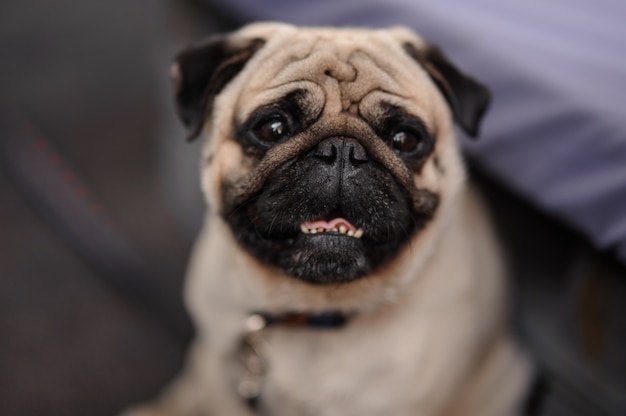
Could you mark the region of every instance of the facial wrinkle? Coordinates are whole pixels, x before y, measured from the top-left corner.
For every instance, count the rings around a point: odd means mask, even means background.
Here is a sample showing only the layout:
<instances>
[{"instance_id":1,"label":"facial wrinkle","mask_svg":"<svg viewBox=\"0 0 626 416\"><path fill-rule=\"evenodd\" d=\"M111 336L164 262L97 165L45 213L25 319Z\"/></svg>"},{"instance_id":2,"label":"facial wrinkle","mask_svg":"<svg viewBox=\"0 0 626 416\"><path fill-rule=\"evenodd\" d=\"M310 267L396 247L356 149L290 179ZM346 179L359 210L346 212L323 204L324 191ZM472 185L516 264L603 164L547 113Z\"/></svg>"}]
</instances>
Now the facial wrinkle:
<instances>
[{"instance_id":1,"label":"facial wrinkle","mask_svg":"<svg viewBox=\"0 0 626 416\"><path fill-rule=\"evenodd\" d=\"M382 68L365 52L358 50L352 52L349 58L349 62L359 76L352 82L345 83L342 87L342 93L345 98L344 101L345 108L350 110L350 112L357 110L362 100L368 95L376 91L382 91L392 95L402 96L402 90L399 84L393 77L393 76Z\"/></svg>"}]
</instances>

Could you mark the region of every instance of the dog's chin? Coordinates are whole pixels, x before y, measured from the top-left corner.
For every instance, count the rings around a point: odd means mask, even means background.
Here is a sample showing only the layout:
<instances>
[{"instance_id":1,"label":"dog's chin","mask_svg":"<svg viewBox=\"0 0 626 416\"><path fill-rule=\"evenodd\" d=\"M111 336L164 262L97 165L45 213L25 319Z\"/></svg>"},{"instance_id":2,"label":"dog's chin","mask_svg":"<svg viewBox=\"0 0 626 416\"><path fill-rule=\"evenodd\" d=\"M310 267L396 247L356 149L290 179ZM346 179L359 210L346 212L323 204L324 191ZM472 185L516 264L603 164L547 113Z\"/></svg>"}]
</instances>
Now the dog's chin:
<instances>
[{"instance_id":1,"label":"dog's chin","mask_svg":"<svg viewBox=\"0 0 626 416\"><path fill-rule=\"evenodd\" d=\"M347 283L366 276L372 270L372 264L366 253L366 247L363 240L337 233L325 233L321 234L301 234L294 238L292 247L279 258L278 266L289 275L303 280L310 283L317 284Z\"/></svg>"}]
</instances>

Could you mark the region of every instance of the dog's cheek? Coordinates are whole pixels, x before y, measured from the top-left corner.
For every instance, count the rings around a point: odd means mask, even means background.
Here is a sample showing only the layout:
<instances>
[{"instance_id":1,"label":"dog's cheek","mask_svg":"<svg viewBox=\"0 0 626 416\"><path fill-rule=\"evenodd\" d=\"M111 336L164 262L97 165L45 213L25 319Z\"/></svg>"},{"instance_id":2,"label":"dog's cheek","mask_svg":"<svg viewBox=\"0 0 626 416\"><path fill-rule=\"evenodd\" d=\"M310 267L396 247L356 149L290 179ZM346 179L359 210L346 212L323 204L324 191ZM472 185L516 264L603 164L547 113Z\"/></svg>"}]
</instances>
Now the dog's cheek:
<instances>
[{"instance_id":1,"label":"dog's cheek","mask_svg":"<svg viewBox=\"0 0 626 416\"><path fill-rule=\"evenodd\" d=\"M465 181L465 174L464 165L460 153L459 148L450 119L442 116L436 118L437 132L435 139L435 146L432 152L424 162L419 172L416 172L414 176L414 184L419 189L426 189L436 194L445 200L451 194L456 194L461 183Z\"/></svg>"},{"instance_id":2,"label":"dog's cheek","mask_svg":"<svg viewBox=\"0 0 626 416\"><path fill-rule=\"evenodd\" d=\"M467 179L467 174L459 146L451 125L445 129L441 129L441 133L438 139L438 147L435 152L431 161L429 174L430 174L429 180L437 183L437 188L442 197L446 199L454 199Z\"/></svg>"},{"instance_id":3,"label":"dog's cheek","mask_svg":"<svg viewBox=\"0 0 626 416\"><path fill-rule=\"evenodd\" d=\"M215 153L210 158L203 161L202 183L205 196L207 202L211 208L220 211L224 208L223 205L226 198L225 192L230 195L234 192L235 184L239 183L252 169L254 162L244 155L242 150L239 144L231 140L227 140L220 144L216 149Z\"/></svg>"},{"instance_id":4,"label":"dog's cheek","mask_svg":"<svg viewBox=\"0 0 626 416\"><path fill-rule=\"evenodd\" d=\"M423 164L419 173L414 175L414 180L415 186L419 189L427 189L433 192L440 192L445 174L443 172L443 167L442 162L437 154L433 154Z\"/></svg>"}]
</instances>

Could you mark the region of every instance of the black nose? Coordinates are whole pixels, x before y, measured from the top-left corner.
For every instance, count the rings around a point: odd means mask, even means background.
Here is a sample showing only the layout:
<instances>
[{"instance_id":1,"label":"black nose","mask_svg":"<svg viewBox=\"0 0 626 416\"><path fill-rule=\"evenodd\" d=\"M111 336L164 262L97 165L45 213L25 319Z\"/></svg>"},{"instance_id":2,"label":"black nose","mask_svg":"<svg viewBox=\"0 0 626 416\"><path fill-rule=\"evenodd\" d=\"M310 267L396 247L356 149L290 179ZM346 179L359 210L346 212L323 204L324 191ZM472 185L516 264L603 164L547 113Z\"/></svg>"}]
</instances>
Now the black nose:
<instances>
[{"instance_id":1,"label":"black nose","mask_svg":"<svg viewBox=\"0 0 626 416\"><path fill-rule=\"evenodd\" d=\"M357 167L364 163L368 162L369 158L366 150L356 139L337 137L331 137L319 143L314 153L316 157L332 165L339 165L344 169Z\"/></svg>"}]
</instances>

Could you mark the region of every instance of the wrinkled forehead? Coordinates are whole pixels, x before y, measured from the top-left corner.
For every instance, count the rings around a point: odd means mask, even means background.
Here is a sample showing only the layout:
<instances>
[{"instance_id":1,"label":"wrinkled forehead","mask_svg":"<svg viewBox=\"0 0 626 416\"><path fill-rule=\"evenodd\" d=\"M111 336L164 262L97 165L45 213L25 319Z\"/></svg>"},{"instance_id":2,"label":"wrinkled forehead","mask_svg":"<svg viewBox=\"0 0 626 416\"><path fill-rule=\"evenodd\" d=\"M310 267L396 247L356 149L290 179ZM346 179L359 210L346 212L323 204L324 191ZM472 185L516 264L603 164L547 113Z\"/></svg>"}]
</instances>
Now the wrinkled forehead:
<instances>
[{"instance_id":1,"label":"wrinkled forehead","mask_svg":"<svg viewBox=\"0 0 626 416\"><path fill-rule=\"evenodd\" d=\"M258 107L275 101L295 90L307 91L308 100L324 107L324 112L362 112L367 108L371 111L374 102L384 101L403 107L421 117L427 124L430 117L426 111L433 97L433 86L424 70L405 53L400 42L383 32L336 30L323 30L298 31L286 37L269 42L259 55L238 104L240 115L244 117Z\"/></svg>"}]
</instances>

